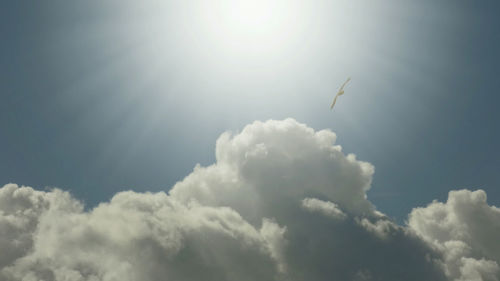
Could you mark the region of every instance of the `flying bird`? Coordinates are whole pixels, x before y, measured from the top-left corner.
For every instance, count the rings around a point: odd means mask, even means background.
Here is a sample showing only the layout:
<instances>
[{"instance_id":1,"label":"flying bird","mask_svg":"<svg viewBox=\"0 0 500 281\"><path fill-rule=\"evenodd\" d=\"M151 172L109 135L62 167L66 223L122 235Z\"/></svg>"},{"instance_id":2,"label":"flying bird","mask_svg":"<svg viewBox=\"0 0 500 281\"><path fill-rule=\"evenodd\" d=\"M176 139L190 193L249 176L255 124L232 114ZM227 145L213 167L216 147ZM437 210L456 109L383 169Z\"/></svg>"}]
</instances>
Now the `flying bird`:
<instances>
[{"instance_id":1,"label":"flying bird","mask_svg":"<svg viewBox=\"0 0 500 281\"><path fill-rule=\"evenodd\" d=\"M333 109L334 106L338 97L344 94L344 90L343 90L345 86L345 85L352 79L349 77L340 88L333 101L331 105L330 109Z\"/></svg>"}]
</instances>

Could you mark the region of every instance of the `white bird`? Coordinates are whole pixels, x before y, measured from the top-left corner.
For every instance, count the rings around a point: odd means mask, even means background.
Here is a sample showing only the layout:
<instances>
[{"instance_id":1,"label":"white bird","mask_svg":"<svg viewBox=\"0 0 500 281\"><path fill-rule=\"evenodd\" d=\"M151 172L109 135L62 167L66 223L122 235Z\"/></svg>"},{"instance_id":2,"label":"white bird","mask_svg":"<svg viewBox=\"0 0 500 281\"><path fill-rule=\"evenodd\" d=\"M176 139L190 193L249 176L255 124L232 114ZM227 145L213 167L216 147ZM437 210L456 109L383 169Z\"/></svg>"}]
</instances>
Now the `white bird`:
<instances>
[{"instance_id":1,"label":"white bird","mask_svg":"<svg viewBox=\"0 0 500 281\"><path fill-rule=\"evenodd\" d=\"M333 101L330 108L333 109L334 106L339 95L340 96L344 94L344 90L343 90L345 86L351 79L350 77L349 77L340 88Z\"/></svg>"}]
</instances>

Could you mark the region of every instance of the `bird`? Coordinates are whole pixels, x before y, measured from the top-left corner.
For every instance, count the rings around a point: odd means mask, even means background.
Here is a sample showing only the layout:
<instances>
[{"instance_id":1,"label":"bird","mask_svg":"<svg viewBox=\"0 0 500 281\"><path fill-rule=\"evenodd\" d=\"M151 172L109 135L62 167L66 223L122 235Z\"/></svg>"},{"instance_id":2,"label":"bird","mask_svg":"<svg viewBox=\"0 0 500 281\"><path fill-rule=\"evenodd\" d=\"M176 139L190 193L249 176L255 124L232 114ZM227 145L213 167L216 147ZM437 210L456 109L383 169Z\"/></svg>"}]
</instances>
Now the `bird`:
<instances>
[{"instance_id":1,"label":"bird","mask_svg":"<svg viewBox=\"0 0 500 281\"><path fill-rule=\"evenodd\" d=\"M334 106L338 97L339 96L344 94L344 90L343 90L345 86L351 79L350 77L349 77L340 88L335 97L331 105L330 109L333 109Z\"/></svg>"}]
</instances>

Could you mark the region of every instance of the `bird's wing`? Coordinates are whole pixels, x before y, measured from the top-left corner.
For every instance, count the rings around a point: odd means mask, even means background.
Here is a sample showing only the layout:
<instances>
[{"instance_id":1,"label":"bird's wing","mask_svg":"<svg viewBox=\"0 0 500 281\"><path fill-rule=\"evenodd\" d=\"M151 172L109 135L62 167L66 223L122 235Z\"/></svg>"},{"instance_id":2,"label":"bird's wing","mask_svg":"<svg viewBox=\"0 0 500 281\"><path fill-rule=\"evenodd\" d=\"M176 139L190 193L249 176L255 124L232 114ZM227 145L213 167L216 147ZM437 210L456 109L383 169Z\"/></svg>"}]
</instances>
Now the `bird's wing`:
<instances>
[{"instance_id":1,"label":"bird's wing","mask_svg":"<svg viewBox=\"0 0 500 281\"><path fill-rule=\"evenodd\" d=\"M351 79L350 76L344 83L341 87L339 91L339 92L342 91L345 86Z\"/></svg>"},{"instance_id":2,"label":"bird's wing","mask_svg":"<svg viewBox=\"0 0 500 281\"><path fill-rule=\"evenodd\" d=\"M331 105L330 109L334 109L333 108L336 102L338 95L336 95Z\"/></svg>"}]
</instances>

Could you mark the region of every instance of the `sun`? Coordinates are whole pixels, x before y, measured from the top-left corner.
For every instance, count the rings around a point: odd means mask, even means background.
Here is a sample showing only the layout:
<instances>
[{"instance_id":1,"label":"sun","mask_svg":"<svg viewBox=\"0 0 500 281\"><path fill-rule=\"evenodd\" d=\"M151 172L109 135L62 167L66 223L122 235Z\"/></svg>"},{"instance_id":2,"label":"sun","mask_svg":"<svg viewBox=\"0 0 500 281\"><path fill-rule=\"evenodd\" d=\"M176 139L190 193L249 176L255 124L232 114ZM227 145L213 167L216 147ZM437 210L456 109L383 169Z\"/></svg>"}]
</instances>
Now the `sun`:
<instances>
[{"instance_id":1,"label":"sun","mask_svg":"<svg viewBox=\"0 0 500 281\"><path fill-rule=\"evenodd\" d=\"M238 33L244 33L248 35L255 34L275 33L286 28L286 26L291 24L289 14L290 13L289 8L285 5L280 5L280 1L271 1L257 0L253 1L243 0L237 0L224 3L228 5L221 6L220 15L222 16L223 22L227 27Z\"/></svg>"},{"instance_id":2,"label":"sun","mask_svg":"<svg viewBox=\"0 0 500 281\"><path fill-rule=\"evenodd\" d=\"M251 31L256 30L260 32L264 31L269 28L276 16L275 16L279 11L276 6L276 2L271 2L259 0L253 1L238 0L236 1L232 1L227 7L226 20L233 25L236 29Z\"/></svg>"},{"instance_id":3,"label":"sun","mask_svg":"<svg viewBox=\"0 0 500 281\"><path fill-rule=\"evenodd\" d=\"M299 4L293 1L271 0L222 0L218 1L206 1L201 10L201 19L206 29L206 35L221 48L221 50L226 52L249 53L259 53L261 54L278 51L286 47L297 34L298 29L297 25L302 19L299 15Z\"/></svg>"}]
</instances>

